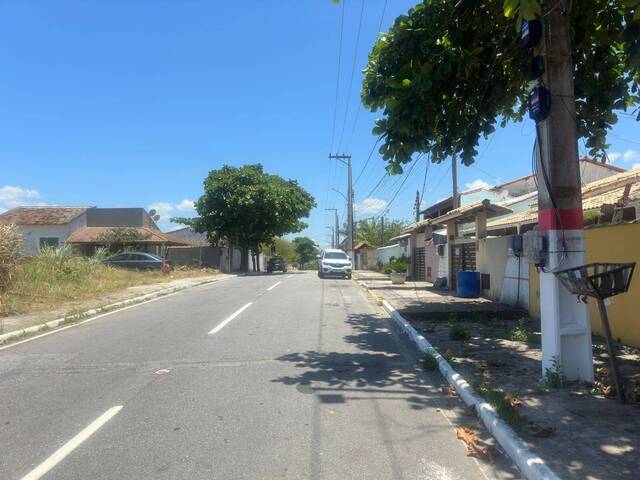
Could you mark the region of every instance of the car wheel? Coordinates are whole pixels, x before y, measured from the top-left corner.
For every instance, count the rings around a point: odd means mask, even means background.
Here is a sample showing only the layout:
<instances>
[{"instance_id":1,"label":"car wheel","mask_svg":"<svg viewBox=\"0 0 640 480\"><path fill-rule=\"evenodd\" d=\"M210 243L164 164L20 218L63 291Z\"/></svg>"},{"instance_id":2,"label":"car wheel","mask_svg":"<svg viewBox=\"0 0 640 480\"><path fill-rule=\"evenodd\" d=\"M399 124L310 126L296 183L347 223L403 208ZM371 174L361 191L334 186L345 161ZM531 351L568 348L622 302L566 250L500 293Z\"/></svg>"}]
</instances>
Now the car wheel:
<instances>
[{"instance_id":1,"label":"car wheel","mask_svg":"<svg viewBox=\"0 0 640 480\"><path fill-rule=\"evenodd\" d=\"M323 277L324 279L324 275L320 272L318 272L318 277L322 279Z\"/></svg>"},{"instance_id":2,"label":"car wheel","mask_svg":"<svg viewBox=\"0 0 640 480\"><path fill-rule=\"evenodd\" d=\"M352 277L352 275L350 274L345 277L350 280Z\"/></svg>"}]
</instances>

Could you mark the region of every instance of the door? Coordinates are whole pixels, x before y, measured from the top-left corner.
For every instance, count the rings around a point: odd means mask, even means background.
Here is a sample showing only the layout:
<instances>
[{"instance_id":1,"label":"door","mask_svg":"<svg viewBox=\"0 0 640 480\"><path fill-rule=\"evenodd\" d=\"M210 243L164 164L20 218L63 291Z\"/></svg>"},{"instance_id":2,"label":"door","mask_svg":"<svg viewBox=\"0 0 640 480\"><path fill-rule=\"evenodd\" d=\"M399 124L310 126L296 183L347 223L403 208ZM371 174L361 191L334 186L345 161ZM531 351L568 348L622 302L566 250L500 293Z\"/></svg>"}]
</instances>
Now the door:
<instances>
[{"instance_id":1,"label":"door","mask_svg":"<svg viewBox=\"0 0 640 480\"><path fill-rule=\"evenodd\" d=\"M476 255L475 242L470 243L454 244L452 246L452 289L456 289L457 284L456 281L456 273L460 271L476 271Z\"/></svg>"},{"instance_id":2,"label":"door","mask_svg":"<svg viewBox=\"0 0 640 480\"><path fill-rule=\"evenodd\" d=\"M418 247L414 249L414 270L413 272L414 280L419 281L423 281L426 279L425 272L425 247Z\"/></svg>"}]
</instances>

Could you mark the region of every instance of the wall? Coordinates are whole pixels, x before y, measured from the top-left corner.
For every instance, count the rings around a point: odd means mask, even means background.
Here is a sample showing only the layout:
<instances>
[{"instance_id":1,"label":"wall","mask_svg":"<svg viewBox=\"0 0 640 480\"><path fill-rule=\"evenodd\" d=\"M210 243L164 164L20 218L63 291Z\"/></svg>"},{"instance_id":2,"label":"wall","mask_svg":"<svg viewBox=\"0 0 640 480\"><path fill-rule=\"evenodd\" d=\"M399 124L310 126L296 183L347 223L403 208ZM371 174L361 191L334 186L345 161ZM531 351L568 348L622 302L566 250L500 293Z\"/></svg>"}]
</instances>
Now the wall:
<instances>
[{"instance_id":1,"label":"wall","mask_svg":"<svg viewBox=\"0 0 640 480\"><path fill-rule=\"evenodd\" d=\"M480 239L478 247L479 247L476 258L477 265L477 270L482 273L490 275L490 289L482 291L482 295L487 298L498 301L500 299L507 262L507 237L497 237L493 238Z\"/></svg>"},{"instance_id":2,"label":"wall","mask_svg":"<svg viewBox=\"0 0 640 480\"><path fill-rule=\"evenodd\" d=\"M438 277L439 273L439 268L440 258L437 254L437 245L428 242L425 246L425 276L427 281L432 282ZM429 267L431 270L431 275L429 275Z\"/></svg>"},{"instance_id":3,"label":"wall","mask_svg":"<svg viewBox=\"0 0 640 480\"><path fill-rule=\"evenodd\" d=\"M147 226L153 228L152 225L145 224L145 211L141 208L93 208L86 211L87 227L138 227Z\"/></svg>"},{"instance_id":4,"label":"wall","mask_svg":"<svg viewBox=\"0 0 640 480\"><path fill-rule=\"evenodd\" d=\"M220 249L216 247L212 247L167 247L167 258L173 265L204 266L214 268L220 268Z\"/></svg>"},{"instance_id":5,"label":"wall","mask_svg":"<svg viewBox=\"0 0 640 480\"><path fill-rule=\"evenodd\" d=\"M18 230L23 239L21 247L21 255L30 256L38 254L40 249L40 238L45 237L54 237L59 239L59 245L62 246L64 241L70 234L70 230L69 225L65 224L63 225L19 225Z\"/></svg>"},{"instance_id":6,"label":"wall","mask_svg":"<svg viewBox=\"0 0 640 480\"><path fill-rule=\"evenodd\" d=\"M636 262L637 266L628 292L612 298L612 303L606 307L614 339L620 338L624 343L640 347L640 316L639 312L640 284L640 224L611 225L589 228L585 230L585 239L587 258L587 262ZM530 266L530 315L539 319L540 312L539 303L539 277L534 266ZM596 334L603 335L598 309L594 301L589 298L589 306L592 330Z\"/></svg>"},{"instance_id":7,"label":"wall","mask_svg":"<svg viewBox=\"0 0 640 480\"><path fill-rule=\"evenodd\" d=\"M384 264L388 263L391 257L400 258L403 254L407 255L408 248L402 247L398 244L389 246L377 248L378 261Z\"/></svg>"}]
</instances>

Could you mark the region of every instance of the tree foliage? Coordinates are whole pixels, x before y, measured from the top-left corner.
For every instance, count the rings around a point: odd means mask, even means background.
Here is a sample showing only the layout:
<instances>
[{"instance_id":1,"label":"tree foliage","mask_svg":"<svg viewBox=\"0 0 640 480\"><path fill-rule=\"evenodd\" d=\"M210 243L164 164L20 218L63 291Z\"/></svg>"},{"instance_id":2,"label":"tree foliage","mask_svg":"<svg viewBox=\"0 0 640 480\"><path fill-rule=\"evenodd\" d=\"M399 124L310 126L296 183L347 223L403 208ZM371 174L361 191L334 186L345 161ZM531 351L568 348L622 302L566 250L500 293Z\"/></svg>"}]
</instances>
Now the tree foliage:
<instances>
[{"instance_id":1,"label":"tree foliage","mask_svg":"<svg viewBox=\"0 0 640 480\"><path fill-rule=\"evenodd\" d=\"M389 31L382 34L372 49L364 74L362 101L372 111L383 110L383 117L377 120L373 133L384 138L379 151L388 164L389 173L399 173L415 152L429 152L433 162L440 162L458 151L465 165L473 163L480 137L488 138L498 124L504 127L509 121L521 121L525 112L530 57L517 44L518 26L523 18L531 19L540 13L541 2L533 0L480 1L472 0L426 0L395 20ZM636 109L640 103L640 0L592 0L578 4L570 11L578 134L585 138L591 155L602 157L607 147L605 134L617 121L615 110ZM568 1L549 0L557 8L563 8Z\"/></svg>"},{"instance_id":2,"label":"tree foliage","mask_svg":"<svg viewBox=\"0 0 640 480\"><path fill-rule=\"evenodd\" d=\"M317 244L311 239L307 237L296 237L293 241L298 258L300 269L304 269L304 265L315 260L319 252Z\"/></svg>"},{"instance_id":3,"label":"tree foliage","mask_svg":"<svg viewBox=\"0 0 640 480\"><path fill-rule=\"evenodd\" d=\"M373 247L380 247L388 244L390 239L400 234L403 228L407 227L407 223L401 220L393 219L384 219L384 238L383 234L381 219L364 219L356 222L355 235L356 242L361 241L365 241Z\"/></svg>"},{"instance_id":4,"label":"tree foliage","mask_svg":"<svg viewBox=\"0 0 640 480\"><path fill-rule=\"evenodd\" d=\"M176 218L171 221L188 224L198 232L206 232L213 243L223 239L243 249L242 269L247 270L246 258L249 248L258 251L260 245L271 245L273 238L300 231L307 226L301 219L307 217L316 204L312 196L292 180L286 180L278 176L265 173L261 164L236 167L225 165L220 169L210 171L204 182L204 193L195 204L198 217L192 219Z\"/></svg>"},{"instance_id":5,"label":"tree foliage","mask_svg":"<svg viewBox=\"0 0 640 480\"><path fill-rule=\"evenodd\" d=\"M289 264L297 264L299 259L298 253L296 251L296 246L293 242L288 240L285 238L276 238L274 241L275 250L275 254L280 256L284 258L285 262Z\"/></svg>"}]
</instances>

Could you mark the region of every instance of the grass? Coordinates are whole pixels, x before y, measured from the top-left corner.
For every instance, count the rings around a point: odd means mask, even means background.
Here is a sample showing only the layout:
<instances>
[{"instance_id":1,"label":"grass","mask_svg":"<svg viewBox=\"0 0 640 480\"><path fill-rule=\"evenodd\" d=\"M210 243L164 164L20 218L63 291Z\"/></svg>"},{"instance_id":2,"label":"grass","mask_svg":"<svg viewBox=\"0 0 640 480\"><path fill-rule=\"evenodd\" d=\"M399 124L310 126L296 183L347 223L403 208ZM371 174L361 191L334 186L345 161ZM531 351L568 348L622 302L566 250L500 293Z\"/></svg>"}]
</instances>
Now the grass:
<instances>
[{"instance_id":1,"label":"grass","mask_svg":"<svg viewBox=\"0 0 640 480\"><path fill-rule=\"evenodd\" d=\"M516 403L516 398L513 394L499 390L495 390L486 382L473 383L473 388L494 408L499 417L507 423L514 431L520 431L525 424L527 422L517 409Z\"/></svg>"},{"instance_id":2,"label":"grass","mask_svg":"<svg viewBox=\"0 0 640 480\"><path fill-rule=\"evenodd\" d=\"M470 333L462 327L458 325L453 325L450 329L449 336L450 340L457 341L466 341L471 338Z\"/></svg>"},{"instance_id":3,"label":"grass","mask_svg":"<svg viewBox=\"0 0 640 480\"><path fill-rule=\"evenodd\" d=\"M75 255L63 249L47 251L36 257L21 260L16 270L10 288L2 297L0 303L0 316L14 315L55 309L74 302L89 300L133 286L167 282L178 279L205 275L212 273L200 270L175 270L168 276L159 271L139 271L120 269L102 265L99 258L91 258Z\"/></svg>"},{"instance_id":4,"label":"grass","mask_svg":"<svg viewBox=\"0 0 640 480\"><path fill-rule=\"evenodd\" d=\"M436 358L432 353L426 352L422 359L422 365L424 369L430 371L434 371L438 369L438 363Z\"/></svg>"}]
</instances>

